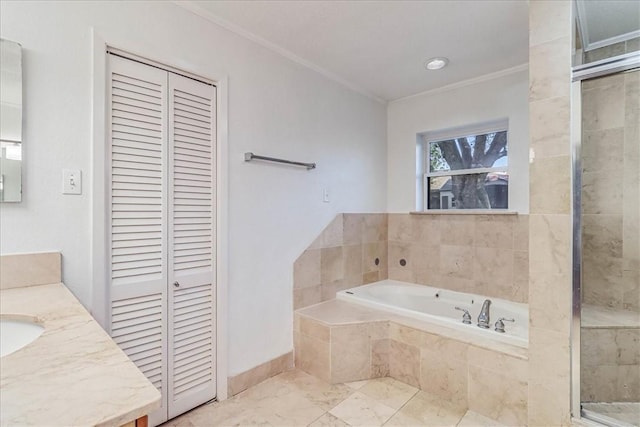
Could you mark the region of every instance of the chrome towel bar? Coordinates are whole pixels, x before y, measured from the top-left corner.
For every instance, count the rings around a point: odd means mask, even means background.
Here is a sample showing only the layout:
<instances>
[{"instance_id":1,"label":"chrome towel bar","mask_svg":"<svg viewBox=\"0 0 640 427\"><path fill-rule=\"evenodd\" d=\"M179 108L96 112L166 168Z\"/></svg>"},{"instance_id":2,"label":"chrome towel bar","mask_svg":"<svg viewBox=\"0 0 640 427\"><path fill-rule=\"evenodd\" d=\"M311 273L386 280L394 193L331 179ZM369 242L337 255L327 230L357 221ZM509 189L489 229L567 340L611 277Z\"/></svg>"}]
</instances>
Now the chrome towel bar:
<instances>
[{"instance_id":1,"label":"chrome towel bar","mask_svg":"<svg viewBox=\"0 0 640 427\"><path fill-rule=\"evenodd\" d=\"M257 155L251 152L245 152L245 161L248 162L252 160L261 160L274 162L292 165L301 166L305 167L308 170L316 168L316 163L308 163L292 161L276 158Z\"/></svg>"}]
</instances>

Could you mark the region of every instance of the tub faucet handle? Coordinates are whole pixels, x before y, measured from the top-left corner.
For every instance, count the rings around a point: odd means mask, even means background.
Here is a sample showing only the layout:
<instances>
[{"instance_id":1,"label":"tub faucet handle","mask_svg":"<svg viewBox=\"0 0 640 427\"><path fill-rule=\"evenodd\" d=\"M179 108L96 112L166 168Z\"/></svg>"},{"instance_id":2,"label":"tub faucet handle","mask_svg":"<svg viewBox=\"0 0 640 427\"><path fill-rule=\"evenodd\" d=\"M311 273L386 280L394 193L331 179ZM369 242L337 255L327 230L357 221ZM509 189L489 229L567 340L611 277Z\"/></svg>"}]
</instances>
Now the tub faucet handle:
<instances>
[{"instance_id":1,"label":"tub faucet handle","mask_svg":"<svg viewBox=\"0 0 640 427\"><path fill-rule=\"evenodd\" d=\"M472 323L471 318L471 316L468 310L459 307L455 307L456 310L462 311L464 312L463 316L462 323L466 324L470 324Z\"/></svg>"},{"instance_id":2,"label":"tub faucet handle","mask_svg":"<svg viewBox=\"0 0 640 427\"><path fill-rule=\"evenodd\" d=\"M506 318L502 317L504 318L499 318L497 322L495 324L495 331L500 333L504 333L505 331L504 326L505 328L504 321L511 322L515 322L515 318Z\"/></svg>"}]
</instances>

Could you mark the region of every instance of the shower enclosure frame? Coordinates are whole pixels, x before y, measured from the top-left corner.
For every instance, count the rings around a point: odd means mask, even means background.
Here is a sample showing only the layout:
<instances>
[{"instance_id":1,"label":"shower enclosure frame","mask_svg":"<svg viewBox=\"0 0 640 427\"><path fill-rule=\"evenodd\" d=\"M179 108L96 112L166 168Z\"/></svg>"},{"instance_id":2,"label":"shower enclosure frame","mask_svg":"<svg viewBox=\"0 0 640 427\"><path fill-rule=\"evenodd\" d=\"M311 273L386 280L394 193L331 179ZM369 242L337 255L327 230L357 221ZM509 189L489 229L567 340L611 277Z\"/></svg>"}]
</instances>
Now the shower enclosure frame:
<instances>
[{"instance_id":1,"label":"shower enclosure frame","mask_svg":"<svg viewBox=\"0 0 640 427\"><path fill-rule=\"evenodd\" d=\"M580 364L581 334L582 256L582 211L581 207L582 173L581 155L582 151L582 81L590 79L614 74L640 68L640 50L590 63L576 66L572 68L571 100L571 126L570 133L571 137L572 201L571 211L572 217L572 309L571 332L571 414L573 418L601 425L597 421L587 418L582 418Z\"/></svg>"}]
</instances>

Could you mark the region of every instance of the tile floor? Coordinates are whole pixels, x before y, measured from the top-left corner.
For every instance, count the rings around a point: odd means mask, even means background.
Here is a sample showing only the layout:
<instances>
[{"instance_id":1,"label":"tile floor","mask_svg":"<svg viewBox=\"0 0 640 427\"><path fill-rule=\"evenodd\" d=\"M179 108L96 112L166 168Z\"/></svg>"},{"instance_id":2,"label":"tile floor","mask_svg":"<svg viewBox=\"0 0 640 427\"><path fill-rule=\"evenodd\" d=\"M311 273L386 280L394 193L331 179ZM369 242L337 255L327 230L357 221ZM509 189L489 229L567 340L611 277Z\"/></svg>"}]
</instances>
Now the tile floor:
<instances>
[{"instance_id":1,"label":"tile floor","mask_svg":"<svg viewBox=\"0 0 640 427\"><path fill-rule=\"evenodd\" d=\"M331 426L455 426L464 427L501 426L495 421L472 412L398 381L388 378L361 381L352 383L331 385L301 371L292 370L271 378L228 400L204 405L166 423L161 427L245 426L250 425L273 426L308 426L312 427Z\"/></svg>"}]
</instances>

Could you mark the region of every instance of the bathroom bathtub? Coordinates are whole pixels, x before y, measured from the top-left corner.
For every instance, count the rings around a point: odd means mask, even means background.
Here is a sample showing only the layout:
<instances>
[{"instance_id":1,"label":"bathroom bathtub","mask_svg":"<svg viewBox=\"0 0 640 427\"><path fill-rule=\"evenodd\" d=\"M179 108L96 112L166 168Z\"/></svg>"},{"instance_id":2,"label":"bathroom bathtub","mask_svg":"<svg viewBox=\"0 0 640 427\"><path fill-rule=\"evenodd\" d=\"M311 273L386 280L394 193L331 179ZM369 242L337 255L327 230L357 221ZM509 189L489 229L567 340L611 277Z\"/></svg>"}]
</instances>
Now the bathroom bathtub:
<instances>
[{"instance_id":1,"label":"bathroom bathtub","mask_svg":"<svg viewBox=\"0 0 640 427\"><path fill-rule=\"evenodd\" d=\"M528 348L528 305L495 298L489 298L492 302L490 309L490 329L485 329L477 326L477 319L483 303L487 297L479 295L451 291L433 287L391 280L385 280L344 290L337 293L337 299L391 312L396 314L482 336L488 339L502 342L525 348ZM500 317L513 318L515 322L505 322L505 334L494 331L494 324ZM462 324L463 311L455 310L455 306L468 310L472 317L472 324Z\"/></svg>"}]
</instances>

